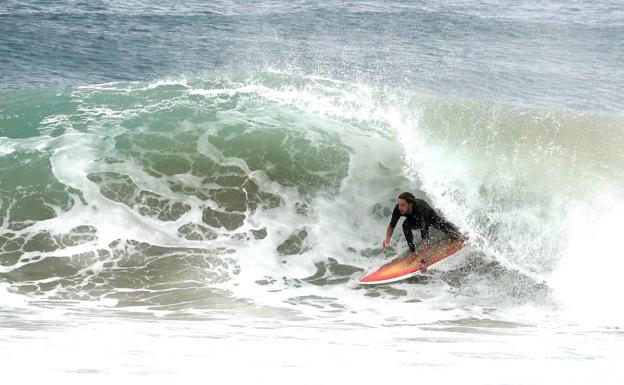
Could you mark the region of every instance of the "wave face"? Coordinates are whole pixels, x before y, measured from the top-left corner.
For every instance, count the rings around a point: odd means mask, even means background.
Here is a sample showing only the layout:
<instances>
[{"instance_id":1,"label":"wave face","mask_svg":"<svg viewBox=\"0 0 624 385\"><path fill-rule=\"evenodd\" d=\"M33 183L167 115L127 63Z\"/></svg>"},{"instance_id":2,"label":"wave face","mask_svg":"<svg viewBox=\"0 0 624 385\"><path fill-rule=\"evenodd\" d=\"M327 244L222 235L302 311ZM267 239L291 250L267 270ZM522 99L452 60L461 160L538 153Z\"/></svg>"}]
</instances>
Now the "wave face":
<instances>
[{"instance_id":1,"label":"wave face","mask_svg":"<svg viewBox=\"0 0 624 385\"><path fill-rule=\"evenodd\" d=\"M11 290L33 299L111 303L116 307L183 315L265 306L269 309L288 309L308 315L348 314L374 306L385 316L421 317L439 319L449 304L464 314L486 315L494 307L500 310L527 304L545 309L578 309L589 298L600 298L601 292L621 289L617 278L619 219L624 211L624 121L623 117L514 107L483 101L419 92L382 89L322 78L274 72L259 72L242 76L178 79L147 83L125 82L73 88L3 92L0 131L0 278ZM357 287L357 279L393 255L407 251L402 234L396 234L389 251L380 247L396 196L403 191L414 191L470 236L469 246L439 271L413 280L404 287ZM592 301L598 317L617 316L604 301ZM597 275L586 275L587 266L597 262L614 268ZM416 306L427 312L403 312Z\"/></svg>"}]
</instances>

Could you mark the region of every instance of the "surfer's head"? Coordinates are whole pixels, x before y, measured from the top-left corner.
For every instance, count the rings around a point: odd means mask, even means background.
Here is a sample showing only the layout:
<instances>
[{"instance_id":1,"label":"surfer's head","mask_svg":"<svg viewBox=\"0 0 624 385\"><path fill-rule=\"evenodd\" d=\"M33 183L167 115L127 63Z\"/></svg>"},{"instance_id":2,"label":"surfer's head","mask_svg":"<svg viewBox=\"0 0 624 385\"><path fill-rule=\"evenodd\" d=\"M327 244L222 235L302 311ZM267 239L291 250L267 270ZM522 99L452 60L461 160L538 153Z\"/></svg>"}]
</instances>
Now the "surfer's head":
<instances>
[{"instance_id":1,"label":"surfer's head","mask_svg":"<svg viewBox=\"0 0 624 385\"><path fill-rule=\"evenodd\" d=\"M402 215L408 214L412 212L412 208L414 204L416 199L414 195L408 192L404 192L399 195L398 200L398 206L399 210Z\"/></svg>"}]
</instances>

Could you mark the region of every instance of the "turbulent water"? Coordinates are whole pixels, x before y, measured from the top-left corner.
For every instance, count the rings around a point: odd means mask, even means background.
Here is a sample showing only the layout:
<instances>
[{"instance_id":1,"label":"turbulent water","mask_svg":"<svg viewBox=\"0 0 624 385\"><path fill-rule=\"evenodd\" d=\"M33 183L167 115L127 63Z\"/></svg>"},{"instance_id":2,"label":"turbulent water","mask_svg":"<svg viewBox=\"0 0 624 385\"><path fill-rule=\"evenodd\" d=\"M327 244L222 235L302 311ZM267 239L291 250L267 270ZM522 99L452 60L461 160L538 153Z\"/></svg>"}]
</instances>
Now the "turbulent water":
<instances>
[{"instance_id":1,"label":"turbulent water","mask_svg":"<svg viewBox=\"0 0 624 385\"><path fill-rule=\"evenodd\" d=\"M624 8L617 1L516 3L429 2L224 2L151 5L133 1L7 2L0 5L0 350L0 365L6 378L58 378L81 381L94 374L157 379L205 376L230 382L247 379L302 383L433 379L484 384L585 383L618 383L617 363L624 351L624 313L617 298L622 289L619 239L624 208L624 72ZM471 238L463 250L423 274L401 283L362 288L356 282L367 272L409 251L398 230L389 249L380 247L398 194L408 190L425 200Z\"/></svg>"}]
</instances>

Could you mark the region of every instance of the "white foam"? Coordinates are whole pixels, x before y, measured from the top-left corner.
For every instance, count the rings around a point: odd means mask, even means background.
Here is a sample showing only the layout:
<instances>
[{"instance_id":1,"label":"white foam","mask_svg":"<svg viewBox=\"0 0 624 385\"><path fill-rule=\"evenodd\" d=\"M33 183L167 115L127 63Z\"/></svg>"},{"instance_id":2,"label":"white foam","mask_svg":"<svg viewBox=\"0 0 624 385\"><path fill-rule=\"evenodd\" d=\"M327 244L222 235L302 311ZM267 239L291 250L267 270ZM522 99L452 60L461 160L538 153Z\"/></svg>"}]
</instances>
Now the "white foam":
<instances>
[{"instance_id":1,"label":"white foam","mask_svg":"<svg viewBox=\"0 0 624 385\"><path fill-rule=\"evenodd\" d=\"M459 381L468 384L524 384L563 381L567 384L618 384L618 360L624 352L621 341L607 336L593 336L589 345L587 335L562 332L558 330L520 328L492 334L457 330L439 325L411 325L389 324L373 328L358 325L299 321L295 323L277 322L264 319L244 318L198 322L171 321L147 322L119 319L72 317L23 330L13 330L0 347L3 358L3 374L5 378L20 378L26 381L109 382L111 378L118 380L135 380L163 383L181 379L192 381L209 375L214 381L237 382L259 381L275 384L334 382L376 383L403 380L416 372L421 381L451 383ZM37 370L32 370L32 362L37 362ZM167 349L154 348L164 343Z\"/></svg>"},{"instance_id":2,"label":"white foam","mask_svg":"<svg viewBox=\"0 0 624 385\"><path fill-rule=\"evenodd\" d=\"M27 301L25 297L17 293L15 288L9 284L5 282L0 282L0 304L2 304L3 310L13 309L28 308L29 306Z\"/></svg>"},{"instance_id":3,"label":"white foam","mask_svg":"<svg viewBox=\"0 0 624 385\"><path fill-rule=\"evenodd\" d=\"M558 299L564 304L567 318L574 323L587 323L598 326L624 327L624 312L617 298L624 288L621 275L624 270L624 255L618 242L621 237L621 222L624 215L624 196L605 190L599 192L582 204L577 203L572 209L568 231L569 244L555 271L549 279Z\"/></svg>"}]
</instances>

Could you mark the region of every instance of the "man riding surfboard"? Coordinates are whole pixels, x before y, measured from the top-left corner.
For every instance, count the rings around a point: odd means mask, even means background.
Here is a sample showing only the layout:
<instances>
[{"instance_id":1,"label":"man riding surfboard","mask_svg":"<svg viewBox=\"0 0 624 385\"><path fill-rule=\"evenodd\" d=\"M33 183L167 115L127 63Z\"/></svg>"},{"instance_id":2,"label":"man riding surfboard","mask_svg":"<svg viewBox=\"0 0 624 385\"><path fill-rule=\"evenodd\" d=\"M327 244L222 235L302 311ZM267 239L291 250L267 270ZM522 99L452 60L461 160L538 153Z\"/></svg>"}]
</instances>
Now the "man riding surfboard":
<instances>
[{"instance_id":1,"label":"man riding surfboard","mask_svg":"<svg viewBox=\"0 0 624 385\"><path fill-rule=\"evenodd\" d=\"M398 196L397 204L393 211L390 223L387 229L386 237L382 244L384 248L389 246L392 235L400 217L402 216L406 217L402 225L405 237L412 255L416 256L416 249L412 229L420 229L421 240L420 247L424 249L429 247L428 241L429 237L429 225L456 239L463 237L455 226L438 215L433 208L423 200L416 199L414 195L408 192L404 192ZM427 267L427 262L424 258L421 262L421 271L426 271Z\"/></svg>"}]
</instances>

